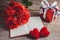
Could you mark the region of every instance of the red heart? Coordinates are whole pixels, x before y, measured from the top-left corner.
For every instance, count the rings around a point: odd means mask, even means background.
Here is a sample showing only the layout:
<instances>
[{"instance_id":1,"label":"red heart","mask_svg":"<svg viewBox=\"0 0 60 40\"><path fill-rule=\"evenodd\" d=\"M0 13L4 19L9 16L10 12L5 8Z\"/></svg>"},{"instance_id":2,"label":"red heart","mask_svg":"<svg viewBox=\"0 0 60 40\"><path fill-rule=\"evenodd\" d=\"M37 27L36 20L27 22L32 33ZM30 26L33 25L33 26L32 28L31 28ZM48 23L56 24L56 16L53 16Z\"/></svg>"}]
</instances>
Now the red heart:
<instances>
[{"instance_id":1,"label":"red heart","mask_svg":"<svg viewBox=\"0 0 60 40\"><path fill-rule=\"evenodd\" d=\"M40 37L45 37L49 35L51 33L46 29L48 28L44 27L40 30Z\"/></svg>"},{"instance_id":2,"label":"red heart","mask_svg":"<svg viewBox=\"0 0 60 40\"><path fill-rule=\"evenodd\" d=\"M39 32L37 28L34 28L32 32L31 30L30 33L29 33L31 37L35 38L35 39L39 38Z\"/></svg>"}]
</instances>

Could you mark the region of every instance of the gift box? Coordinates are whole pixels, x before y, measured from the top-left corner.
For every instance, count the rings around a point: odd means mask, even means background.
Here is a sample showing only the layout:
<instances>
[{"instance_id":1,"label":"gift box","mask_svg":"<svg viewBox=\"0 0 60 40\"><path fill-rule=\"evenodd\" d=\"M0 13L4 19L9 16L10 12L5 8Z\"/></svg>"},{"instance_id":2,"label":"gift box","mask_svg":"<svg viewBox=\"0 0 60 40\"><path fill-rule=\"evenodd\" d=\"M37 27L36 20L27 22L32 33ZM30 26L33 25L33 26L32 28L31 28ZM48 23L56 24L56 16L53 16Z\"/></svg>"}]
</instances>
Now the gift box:
<instances>
[{"instance_id":1,"label":"gift box","mask_svg":"<svg viewBox=\"0 0 60 40\"><path fill-rule=\"evenodd\" d=\"M53 4L49 4L47 0L43 0L41 3L40 12L39 10L40 16L41 18L47 22L51 22L53 19L54 21L57 16L59 9L57 5L57 4L56 0Z\"/></svg>"}]
</instances>

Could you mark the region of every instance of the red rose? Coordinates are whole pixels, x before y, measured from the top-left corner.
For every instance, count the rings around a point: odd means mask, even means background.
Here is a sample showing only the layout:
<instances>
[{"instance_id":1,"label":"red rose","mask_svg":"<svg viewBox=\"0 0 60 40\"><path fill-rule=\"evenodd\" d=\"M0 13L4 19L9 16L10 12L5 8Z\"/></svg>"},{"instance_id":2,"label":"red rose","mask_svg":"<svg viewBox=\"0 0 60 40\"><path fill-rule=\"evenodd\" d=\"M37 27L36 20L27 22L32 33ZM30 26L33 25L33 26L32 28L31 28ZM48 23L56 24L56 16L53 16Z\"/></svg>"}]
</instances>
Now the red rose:
<instances>
[{"instance_id":1,"label":"red rose","mask_svg":"<svg viewBox=\"0 0 60 40\"><path fill-rule=\"evenodd\" d=\"M18 23L17 22L9 21L8 25L7 23L9 29L13 29L18 27Z\"/></svg>"},{"instance_id":2,"label":"red rose","mask_svg":"<svg viewBox=\"0 0 60 40\"><path fill-rule=\"evenodd\" d=\"M17 28L19 24L18 25L17 19L12 18L8 18L10 19L6 20L7 25L9 29L12 29Z\"/></svg>"},{"instance_id":3,"label":"red rose","mask_svg":"<svg viewBox=\"0 0 60 40\"><path fill-rule=\"evenodd\" d=\"M8 5L9 6L5 8L3 15L7 24L10 29L17 28L19 26L17 25L22 25L27 23L29 19L30 15L29 13L30 13L27 8L26 8L21 4L13 1ZM15 21L15 19L16 19L16 20Z\"/></svg>"},{"instance_id":4,"label":"red rose","mask_svg":"<svg viewBox=\"0 0 60 40\"><path fill-rule=\"evenodd\" d=\"M17 19L18 19L19 24L24 24L28 22L30 16L29 13L23 12L21 13L23 14L18 15Z\"/></svg>"}]
</instances>

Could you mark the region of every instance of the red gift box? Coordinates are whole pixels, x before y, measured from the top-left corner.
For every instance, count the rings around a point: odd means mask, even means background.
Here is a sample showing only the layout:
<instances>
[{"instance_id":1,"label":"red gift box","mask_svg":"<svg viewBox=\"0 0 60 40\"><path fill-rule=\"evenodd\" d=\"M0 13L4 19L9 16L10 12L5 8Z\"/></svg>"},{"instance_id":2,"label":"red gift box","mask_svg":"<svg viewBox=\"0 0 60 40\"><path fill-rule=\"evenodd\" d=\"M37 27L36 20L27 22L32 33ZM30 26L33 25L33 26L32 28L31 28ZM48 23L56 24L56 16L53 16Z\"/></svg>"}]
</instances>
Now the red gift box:
<instances>
[{"instance_id":1,"label":"red gift box","mask_svg":"<svg viewBox=\"0 0 60 40\"><path fill-rule=\"evenodd\" d=\"M41 18L48 22L51 22L53 18L53 13L55 12L51 9L48 9L46 12L46 16L47 17L43 18L44 14L43 13L41 14L40 15Z\"/></svg>"},{"instance_id":2,"label":"red gift box","mask_svg":"<svg viewBox=\"0 0 60 40\"><path fill-rule=\"evenodd\" d=\"M57 2L55 2L51 5L49 5L48 1L44 0L41 2L40 13L40 17L47 22L50 22L56 18L56 16L58 9Z\"/></svg>"}]
</instances>

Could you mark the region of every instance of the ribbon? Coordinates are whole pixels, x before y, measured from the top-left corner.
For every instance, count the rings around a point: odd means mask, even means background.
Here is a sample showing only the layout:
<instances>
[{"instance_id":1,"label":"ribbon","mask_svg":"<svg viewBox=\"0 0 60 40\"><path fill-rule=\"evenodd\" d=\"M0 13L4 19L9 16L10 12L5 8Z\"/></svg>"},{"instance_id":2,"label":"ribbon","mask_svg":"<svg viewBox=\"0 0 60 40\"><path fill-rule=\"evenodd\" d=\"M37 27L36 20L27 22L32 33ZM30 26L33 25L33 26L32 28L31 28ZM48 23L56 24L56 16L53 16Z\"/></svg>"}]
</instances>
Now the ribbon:
<instances>
[{"instance_id":1,"label":"ribbon","mask_svg":"<svg viewBox=\"0 0 60 40\"><path fill-rule=\"evenodd\" d=\"M41 2L41 6L42 8L40 9L40 15L41 13L44 13L43 18L45 18L46 17L46 11L50 8L54 11L54 14L53 15L55 15L53 16L54 19L54 16L56 16L57 14L60 14L60 12L58 11L59 10L59 7L57 6L57 2L56 1L51 5L48 2L47 0L44 0ZM44 12L43 12L43 9L42 8L44 8L45 9ZM55 9L55 8L57 8ZM56 10L57 9L57 10Z\"/></svg>"}]
</instances>

